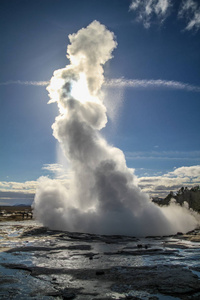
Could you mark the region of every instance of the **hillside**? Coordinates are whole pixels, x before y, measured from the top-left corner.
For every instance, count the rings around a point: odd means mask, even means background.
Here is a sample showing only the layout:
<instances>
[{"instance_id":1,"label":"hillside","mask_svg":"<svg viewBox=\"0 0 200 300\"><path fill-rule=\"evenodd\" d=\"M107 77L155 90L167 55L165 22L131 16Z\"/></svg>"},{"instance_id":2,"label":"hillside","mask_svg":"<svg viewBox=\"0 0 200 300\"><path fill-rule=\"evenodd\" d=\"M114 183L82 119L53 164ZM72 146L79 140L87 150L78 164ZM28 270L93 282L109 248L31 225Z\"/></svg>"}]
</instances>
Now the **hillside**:
<instances>
[{"instance_id":1,"label":"hillside","mask_svg":"<svg viewBox=\"0 0 200 300\"><path fill-rule=\"evenodd\" d=\"M200 213L200 186L196 186L188 190L188 188L187 187L183 187L175 193L171 192L168 194L166 198L162 199L158 199L154 198L153 201L154 202L162 206L165 205L169 205L169 203L172 197L173 198L177 200L175 201L181 205L183 205L184 202L187 202L189 206L189 208L191 208L199 213Z\"/></svg>"}]
</instances>

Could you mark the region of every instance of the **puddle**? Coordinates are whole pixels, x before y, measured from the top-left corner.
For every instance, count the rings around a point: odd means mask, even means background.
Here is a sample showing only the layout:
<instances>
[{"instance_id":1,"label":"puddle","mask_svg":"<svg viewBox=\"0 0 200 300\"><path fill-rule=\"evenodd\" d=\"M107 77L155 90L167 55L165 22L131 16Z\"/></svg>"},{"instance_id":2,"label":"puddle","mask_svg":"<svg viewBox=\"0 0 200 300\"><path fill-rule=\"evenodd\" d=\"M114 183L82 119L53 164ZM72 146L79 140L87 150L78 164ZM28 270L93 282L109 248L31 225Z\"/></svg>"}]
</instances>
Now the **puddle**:
<instances>
[{"instance_id":1,"label":"puddle","mask_svg":"<svg viewBox=\"0 0 200 300\"><path fill-rule=\"evenodd\" d=\"M141 291L135 291L137 290L127 293L123 294L115 292L107 293L106 297L107 296L110 297L113 299L133 299L134 296L136 299L147 300L151 299L154 300L179 300L181 299L177 297L173 297L168 295L155 294L151 294L147 292Z\"/></svg>"},{"instance_id":2,"label":"puddle","mask_svg":"<svg viewBox=\"0 0 200 300\"><path fill-rule=\"evenodd\" d=\"M31 276L30 276L29 272L25 271L15 270L8 269L1 266L0 269L1 288L0 291L0 299L14 299L18 300L25 299L38 299L55 299L54 297L46 296L43 294L46 293L46 294L55 292L55 290L45 282ZM1 279L2 277L3 275L3 279Z\"/></svg>"}]
</instances>

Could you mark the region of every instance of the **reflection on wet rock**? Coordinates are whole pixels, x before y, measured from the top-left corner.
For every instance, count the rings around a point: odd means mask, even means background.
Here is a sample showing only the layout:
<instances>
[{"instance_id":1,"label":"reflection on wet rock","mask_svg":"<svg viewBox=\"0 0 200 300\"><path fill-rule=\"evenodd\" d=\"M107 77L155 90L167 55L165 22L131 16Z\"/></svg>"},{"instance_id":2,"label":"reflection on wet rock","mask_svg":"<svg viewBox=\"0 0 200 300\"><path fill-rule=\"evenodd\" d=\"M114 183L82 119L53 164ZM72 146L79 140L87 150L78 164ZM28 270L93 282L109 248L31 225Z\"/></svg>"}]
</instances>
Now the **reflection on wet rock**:
<instances>
[{"instance_id":1,"label":"reflection on wet rock","mask_svg":"<svg viewBox=\"0 0 200 300\"><path fill-rule=\"evenodd\" d=\"M200 254L199 229L184 235L177 235L168 237L146 238L137 239L129 236L112 236L55 231L41 226L33 221L1 223L0 285L0 299L77 299L81 300L134 299L185 300L195 300L200 298Z\"/></svg>"}]
</instances>

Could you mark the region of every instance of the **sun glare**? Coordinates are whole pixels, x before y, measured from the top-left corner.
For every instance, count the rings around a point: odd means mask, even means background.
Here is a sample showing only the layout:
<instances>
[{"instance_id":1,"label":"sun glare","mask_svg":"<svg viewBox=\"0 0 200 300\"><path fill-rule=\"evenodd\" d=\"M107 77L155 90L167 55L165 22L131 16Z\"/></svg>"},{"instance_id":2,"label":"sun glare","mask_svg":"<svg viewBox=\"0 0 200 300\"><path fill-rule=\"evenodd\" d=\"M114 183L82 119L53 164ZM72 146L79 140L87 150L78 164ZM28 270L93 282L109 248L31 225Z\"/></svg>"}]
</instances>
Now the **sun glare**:
<instances>
[{"instance_id":1,"label":"sun glare","mask_svg":"<svg viewBox=\"0 0 200 300\"><path fill-rule=\"evenodd\" d=\"M64 83L65 82L63 78L55 77L56 76L52 77L51 81L51 85L55 91L59 91L62 87Z\"/></svg>"},{"instance_id":2,"label":"sun glare","mask_svg":"<svg viewBox=\"0 0 200 300\"><path fill-rule=\"evenodd\" d=\"M49 92L50 100L48 103L58 102L58 107L61 114L65 114L67 110L66 105L66 101L71 98L73 98L81 102L81 103L92 102L99 102L98 98L91 95L88 86L85 74L80 72L78 81L72 80L69 81L70 85L66 95L66 99L63 99L63 95L65 95L64 90L65 90L66 80L60 77L56 76L52 77L50 84L47 88Z\"/></svg>"},{"instance_id":3,"label":"sun glare","mask_svg":"<svg viewBox=\"0 0 200 300\"><path fill-rule=\"evenodd\" d=\"M64 83L64 80L62 78L58 78L55 76L54 75L51 79L50 84L47 88L47 89L49 93L50 99L48 103L59 102L60 95L59 92L61 89Z\"/></svg>"},{"instance_id":4,"label":"sun glare","mask_svg":"<svg viewBox=\"0 0 200 300\"><path fill-rule=\"evenodd\" d=\"M93 102L97 102L98 100L98 99L90 94L88 87L87 81L84 73L80 73L79 78L79 80L75 82L73 82L71 92L71 96L75 99L83 103L84 103L88 101Z\"/></svg>"}]
</instances>

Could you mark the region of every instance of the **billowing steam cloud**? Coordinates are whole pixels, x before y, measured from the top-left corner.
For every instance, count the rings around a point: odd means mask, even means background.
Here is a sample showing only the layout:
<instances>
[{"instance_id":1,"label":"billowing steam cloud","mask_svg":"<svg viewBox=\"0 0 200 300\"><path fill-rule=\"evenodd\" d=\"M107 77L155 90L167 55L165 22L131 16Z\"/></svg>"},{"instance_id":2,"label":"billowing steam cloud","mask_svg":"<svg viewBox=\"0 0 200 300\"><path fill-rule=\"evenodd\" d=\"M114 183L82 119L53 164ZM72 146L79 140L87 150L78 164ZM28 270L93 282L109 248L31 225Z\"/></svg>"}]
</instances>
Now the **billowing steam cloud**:
<instances>
[{"instance_id":1,"label":"billowing steam cloud","mask_svg":"<svg viewBox=\"0 0 200 300\"><path fill-rule=\"evenodd\" d=\"M50 102L57 102L60 113L52 127L54 136L60 143L64 153L70 164L73 175L69 187L65 187L57 181L46 178L40 178L34 202L35 217L45 225L55 229L106 234L149 235L159 235L192 229L197 223L195 217L188 213L187 208L181 208L173 205L173 219L169 209L162 210L151 202L148 195L142 192L137 185L137 180L132 170L127 168L124 155L122 151L107 144L98 131L106 125L107 120L105 107L103 103L103 96L100 90L104 80L102 65L112 57L111 53L117 45L113 33L107 30L105 26L94 20L87 28L79 30L76 34L69 35L70 44L67 50L67 56L71 63L63 69L55 71L47 89L50 97Z\"/></svg>"}]
</instances>

